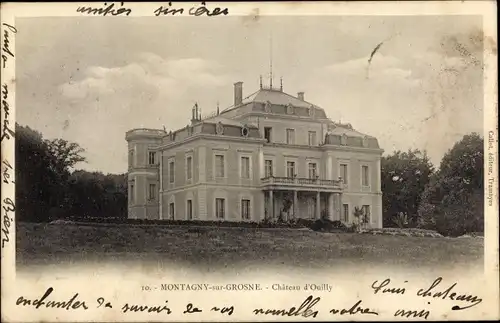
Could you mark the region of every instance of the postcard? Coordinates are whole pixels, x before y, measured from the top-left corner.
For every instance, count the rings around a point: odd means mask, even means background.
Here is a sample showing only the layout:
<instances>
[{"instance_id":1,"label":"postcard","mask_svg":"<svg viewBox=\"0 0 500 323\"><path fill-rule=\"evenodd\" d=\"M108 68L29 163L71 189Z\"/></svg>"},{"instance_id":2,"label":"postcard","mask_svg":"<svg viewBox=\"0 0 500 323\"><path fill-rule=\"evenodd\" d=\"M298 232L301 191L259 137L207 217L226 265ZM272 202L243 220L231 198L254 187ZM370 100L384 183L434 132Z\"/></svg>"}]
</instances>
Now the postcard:
<instances>
[{"instance_id":1,"label":"postcard","mask_svg":"<svg viewBox=\"0 0 500 323\"><path fill-rule=\"evenodd\" d=\"M1 29L2 153L1 277L2 321L13 322L364 321L499 320L499 280L497 26L496 5L493 1L365 2L266 2L176 2L2 3Z\"/></svg>"}]
</instances>

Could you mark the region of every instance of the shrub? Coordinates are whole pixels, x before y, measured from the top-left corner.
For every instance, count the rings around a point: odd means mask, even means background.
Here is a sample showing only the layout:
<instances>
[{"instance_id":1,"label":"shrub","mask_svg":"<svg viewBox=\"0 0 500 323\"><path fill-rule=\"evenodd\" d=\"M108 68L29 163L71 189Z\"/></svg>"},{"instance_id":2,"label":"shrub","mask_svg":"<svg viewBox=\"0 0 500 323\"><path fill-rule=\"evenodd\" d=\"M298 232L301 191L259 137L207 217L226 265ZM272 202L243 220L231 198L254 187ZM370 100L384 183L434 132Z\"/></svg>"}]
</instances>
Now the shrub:
<instances>
[{"instance_id":1,"label":"shrub","mask_svg":"<svg viewBox=\"0 0 500 323\"><path fill-rule=\"evenodd\" d=\"M347 232L347 228L342 222L337 220L333 221L323 218L314 221L310 224L309 228L314 231L323 231L328 232L335 231L339 230Z\"/></svg>"},{"instance_id":2,"label":"shrub","mask_svg":"<svg viewBox=\"0 0 500 323\"><path fill-rule=\"evenodd\" d=\"M351 223L350 225L346 227L345 231L348 232L352 233L360 231L359 230L359 225L356 223Z\"/></svg>"},{"instance_id":3,"label":"shrub","mask_svg":"<svg viewBox=\"0 0 500 323\"><path fill-rule=\"evenodd\" d=\"M408 218L406 213L400 212L397 215L392 218L393 223L399 228L405 228L408 224Z\"/></svg>"},{"instance_id":4,"label":"shrub","mask_svg":"<svg viewBox=\"0 0 500 323\"><path fill-rule=\"evenodd\" d=\"M481 192L476 191L472 193L464 192L465 193L450 194L442 200L437 211L434 215L436 231L446 236L451 236L456 237L467 233L484 231L484 224L482 215L484 214L483 205L484 198Z\"/></svg>"},{"instance_id":5,"label":"shrub","mask_svg":"<svg viewBox=\"0 0 500 323\"><path fill-rule=\"evenodd\" d=\"M310 229L314 231L322 231L324 228L324 224L325 222L319 219L318 219L311 224Z\"/></svg>"},{"instance_id":6,"label":"shrub","mask_svg":"<svg viewBox=\"0 0 500 323\"><path fill-rule=\"evenodd\" d=\"M412 228L408 229L392 228L378 228L374 229L364 229L360 231L360 233L378 235L376 234L387 235L403 236L412 237L444 237L439 233L432 230L428 230Z\"/></svg>"},{"instance_id":7,"label":"shrub","mask_svg":"<svg viewBox=\"0 0 500 323\"><path fill-rule=\"evenodd\" d=\"M286 221L280 221L276 219L265 218L259 222L251 222L223 221L183 220L178 220L166 219L162 220L156 219L133 219L105 217L86 217L80 218L75 217L67 219L74 223L87 224L97 223L101 224L136 225L174 225L198 227L229 227L252 228L309 228L315 231L336 231L334 230L350 231L341 221L333 221L326 219L307 219L299 218Z\"/></svg>"},{"instance_id":8,"label":"shrub","mask_svg":"<svg viewBox=\"0 0 500 323\"><path fill-rule=\"evenodd\" d=\"M311 228L312 225L315 221L311 219L298 218L296 224L301 227Z\"/></svg>"}]
</instances>

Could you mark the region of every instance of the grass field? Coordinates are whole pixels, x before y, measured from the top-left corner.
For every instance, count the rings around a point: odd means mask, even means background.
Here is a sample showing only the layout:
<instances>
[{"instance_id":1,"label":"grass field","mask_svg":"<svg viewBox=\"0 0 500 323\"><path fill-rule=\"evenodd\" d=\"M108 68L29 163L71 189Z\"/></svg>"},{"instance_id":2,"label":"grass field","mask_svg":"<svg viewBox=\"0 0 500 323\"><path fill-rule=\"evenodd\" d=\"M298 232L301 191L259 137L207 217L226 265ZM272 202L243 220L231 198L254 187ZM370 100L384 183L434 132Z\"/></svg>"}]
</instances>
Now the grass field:
<instances>
[{"instance_id":1,"label":"grass field","mask_svg":"<svg viewBox=\"0 0 500 323\"><path fill-rule=\"evenodd\" d=\"M314 232L307 229L254 229L232 228L204 228L202 233L190 232L189 228L181 226L141 226L121 225L95 226L72 224L44 224L17 223L17 266L58 264L97 261L119 261L152 262L157 266L161 266L174 263L192 268L234 267L260 263L272 265L317 268L336 266L391 266L429 268L468 267L482 265L483 257L483 239L465 238L461 239L372 235L349 233L324 233Z\"/></svg>"}]
</instances>

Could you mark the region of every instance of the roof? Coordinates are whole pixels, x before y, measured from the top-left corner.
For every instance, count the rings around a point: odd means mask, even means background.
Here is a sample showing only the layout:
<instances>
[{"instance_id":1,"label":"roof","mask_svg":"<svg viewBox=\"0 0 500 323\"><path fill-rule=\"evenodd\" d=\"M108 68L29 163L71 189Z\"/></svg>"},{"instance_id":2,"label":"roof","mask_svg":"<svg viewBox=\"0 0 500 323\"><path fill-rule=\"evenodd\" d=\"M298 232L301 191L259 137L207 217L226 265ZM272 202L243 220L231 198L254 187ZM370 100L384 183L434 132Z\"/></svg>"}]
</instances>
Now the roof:
<instances>
[{"instance_id":1,"label":"roof","mask_svg":"<svg viewBox=\"0 0 500 323\"><path fill-rule=\"evenodd\" d=\"M256 125L243 123L233 119L230 119L219 116L215 116L204 120L201 122L204 123L216 124L220 122L224 125L240 127L242 127L246 125L249 127L257 127L255 126Z\"/></svg>"},{"instance_id":2,"label":"roof","mask_svg":"<svg viewBox=\"0 0 500 323\"><path fill-rule=\"evenodd\" d=\"M366 135L355 130L343 127L338 126L333 129L328 131L327 134L336 135L344 135L344 134L349 137L357 137L361 138L368 137L372 137L367 135Z\"/></svg>"},{"instance_id":3,"label":"roof","mask_svg":"<svg viewBox=\"0 0 500 323\"><path fill-rule=\"evenodd\" d=\"M315 105L306 101L300 100L300 99L279 90L271 89L261 89L247 97L243 100L243 104L252 102L265 103L269 102L272 104L285 106L289 104L293 106L298 107L308 108Z\"/></svg>"}]
</instances>

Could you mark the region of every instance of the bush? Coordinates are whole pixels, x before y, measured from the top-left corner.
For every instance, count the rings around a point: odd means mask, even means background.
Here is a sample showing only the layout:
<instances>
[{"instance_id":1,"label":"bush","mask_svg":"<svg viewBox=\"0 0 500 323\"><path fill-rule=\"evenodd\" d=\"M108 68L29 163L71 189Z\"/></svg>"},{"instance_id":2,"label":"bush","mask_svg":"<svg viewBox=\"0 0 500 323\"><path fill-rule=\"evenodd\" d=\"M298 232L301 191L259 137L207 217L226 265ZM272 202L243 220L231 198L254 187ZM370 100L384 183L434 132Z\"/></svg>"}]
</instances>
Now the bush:
<instances>
[{"instance_id":1,"label":"bush","mask_svg":"<svg viewBox=\"0 0 500 323\"><path fill-rule=\"evenodd\" d=\"M484 197L482 193L478 191L471 193L465 193L452 195L447 199L445 198L442 204L443 207L436 217L436 230L443 235L452 236L458 236L472 232L480 232L484 231L483 213L484 214L483 205Z\"/></svg>"},{"instance_id":2,"label":"bush","mask_svg":"<svg viewBox=\"0 0 500 323\"><path fill-rule=\"evenodd\" d=\"M311 224L310 229L314 231L322 231L324 228L324 221L318 219Z\"/></svg>"},{"instance_id":3,"label":"bush","mask_svg":"<svg viewBox=\"0 0 500 323\"><path fill-rule=\"evenodd\" d=\"M408 217L406 213L400 212L392 218L393 223L399 228L405 228L408 224Z\"/></svg>"},{"instance_id":4,"label":"bush","mask_svg":"<svg viewBox=\"0 0 500 323\"><path fill-rule=\"evenodd\" d=\"M155 219L156 220L148 219L131 219L115 217L74 217L67 219L75 223L86 223L115 224L144 225L176 225L191 226L214 227L231 227L254 228L298 228L309 227L310 223L301 219L294 221L284 222L274 221L270 219L265 219L259 222L254 222L220 221L188 220L175 220L167 219L163 220Z\"/></svg>"},{"instance_id":5,"label":"bush","mask_svg":"<svg viewBox=\"0 0 500 323\"><path fill-rule=\"evenodd\" d=\"M379 229L377 228L375 229L364 229L360 231L360 233L378 235L378 234L383 235L405 236L410 237L431 237L435 238L440 237L444 237L439 233L432 230L428 230L413 228L406 229L396 228L383 228Z\"/></svg>"},{"instance_id":6,"label":"bush","mask_svg":"<svg viewBox=\"0 0 500 323\"><path fill-rule=\"evenodd\" d=\"M339 231L339 230L347 232L348 231L346 226L340 221L336 220L337 221L332 221L328 219L322 218L323 219L314 220L316 221L312 222L309 228L314 231L325 231L323 232Z\"/></svg>"},{"instance_id":7,"label":"bush","mask_svg":"<svg viewBox=\"0 0 500 323\"><path fill-rule=\"evenodd\" d=\"M190 220L175 220L167 219L163 220L139 219L130 219L115 217L75 217L67 219L73 223L83 224L87 223L90 224L94 223L105 224L140 225L173 225L199 227L228 227L251 228L308 228L314 231L333 232L352 232L352 227L347 227L340 221L332 221L328 219L302 219L304 218L293 219L286 222L281 222L277 219L270 219L266 218L259 222L216 221Z\"/></svg>"}]
</instances>

